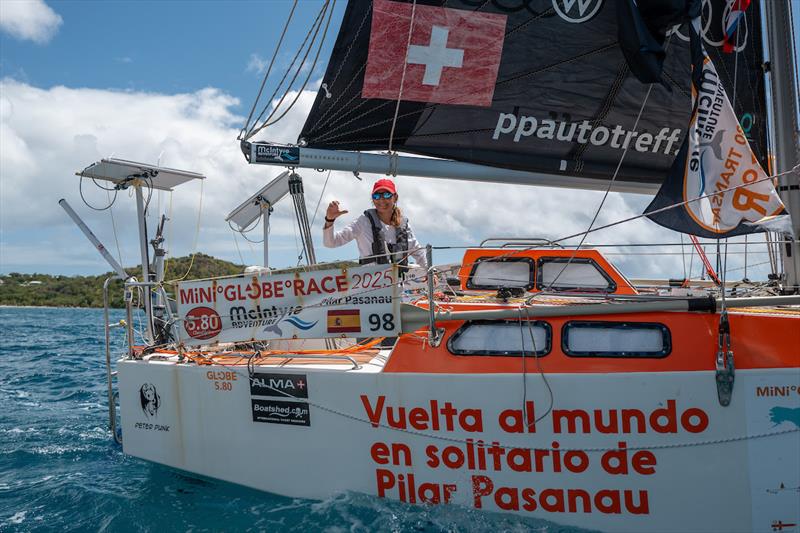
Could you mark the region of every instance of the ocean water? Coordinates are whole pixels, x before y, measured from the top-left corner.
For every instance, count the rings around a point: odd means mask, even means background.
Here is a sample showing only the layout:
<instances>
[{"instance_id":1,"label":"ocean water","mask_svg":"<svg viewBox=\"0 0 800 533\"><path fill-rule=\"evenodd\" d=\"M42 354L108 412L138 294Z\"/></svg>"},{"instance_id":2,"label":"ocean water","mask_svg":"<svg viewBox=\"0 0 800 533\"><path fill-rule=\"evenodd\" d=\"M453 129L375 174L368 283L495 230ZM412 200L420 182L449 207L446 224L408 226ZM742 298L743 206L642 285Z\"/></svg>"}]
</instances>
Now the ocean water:
<instances>
[{"instance_id":1,"label":"ocean water","mask_svg":"<svg viewBox=\"0 0 800 533\"><path fill-rule=\"evenodd\" d=\"M104 350L103 313L98 309L16 308L0 308L0 532L21 531L300 531L353 532L382 531L500 531L577 532L545 521L503 514L491 514L454 506L413 506L356 493L341 494L324 501L292 499L261 492L224 482L197 477L123 455L121 447L115 444L107 427L108 420ZM125 351L121 333L116 335L115 354ZM123 319L123 311L113 311L111 321Z\"/></svg>"}]
</instances>

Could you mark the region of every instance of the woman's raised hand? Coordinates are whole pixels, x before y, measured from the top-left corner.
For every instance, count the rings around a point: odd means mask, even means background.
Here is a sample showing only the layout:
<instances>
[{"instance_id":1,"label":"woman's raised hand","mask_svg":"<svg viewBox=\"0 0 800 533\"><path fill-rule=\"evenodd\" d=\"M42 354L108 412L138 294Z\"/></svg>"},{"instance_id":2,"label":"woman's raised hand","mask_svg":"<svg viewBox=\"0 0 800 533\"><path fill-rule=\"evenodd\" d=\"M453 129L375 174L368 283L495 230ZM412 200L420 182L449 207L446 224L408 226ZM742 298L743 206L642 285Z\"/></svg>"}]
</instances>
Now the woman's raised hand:
<instances>
[{"instance_id":1,"label":"woman's raised hand","mask_svg":"<svg viewBox=\"0 0 800 533\"><path fill-rule=\"evenodd\" d=\"M346 210L341 210L338 201L331 201L327 208L326 215L327 220L333 220L344 214L349 212Z\"/></svg>"}]
</instances>

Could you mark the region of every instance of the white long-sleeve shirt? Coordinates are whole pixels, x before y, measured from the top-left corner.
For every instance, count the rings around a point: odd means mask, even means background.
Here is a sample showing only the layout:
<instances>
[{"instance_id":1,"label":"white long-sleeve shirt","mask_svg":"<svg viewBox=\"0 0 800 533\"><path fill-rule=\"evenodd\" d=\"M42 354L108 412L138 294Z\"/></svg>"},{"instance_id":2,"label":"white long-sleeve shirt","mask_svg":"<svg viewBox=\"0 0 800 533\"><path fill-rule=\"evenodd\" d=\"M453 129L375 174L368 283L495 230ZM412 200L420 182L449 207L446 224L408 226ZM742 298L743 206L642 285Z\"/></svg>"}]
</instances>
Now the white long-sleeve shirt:
<instances>
[{"instance_id":1,"label":"white long-sleeve shirt","mask_svg":"<svg viewBox=\"0 0 800 533\"><path fill-rule=\"evenodd\" d=\"M334 231L333 224L329 227L323 229L323 243L325 247L332 248L341 246L355 239L358 247L360 257L368 257L373 255L372 245L373 241L373 235L371 223L367 216L363 214L355 220L338 232ZM424 268L428 267L424 248L419 244L409 225L408 230L408 244L410 252L410 256L414 258L417 264ZM384 223L380 221L381 228L386 244L395 244L397 240L395 227Z\"/></svg>"}]
</instances>

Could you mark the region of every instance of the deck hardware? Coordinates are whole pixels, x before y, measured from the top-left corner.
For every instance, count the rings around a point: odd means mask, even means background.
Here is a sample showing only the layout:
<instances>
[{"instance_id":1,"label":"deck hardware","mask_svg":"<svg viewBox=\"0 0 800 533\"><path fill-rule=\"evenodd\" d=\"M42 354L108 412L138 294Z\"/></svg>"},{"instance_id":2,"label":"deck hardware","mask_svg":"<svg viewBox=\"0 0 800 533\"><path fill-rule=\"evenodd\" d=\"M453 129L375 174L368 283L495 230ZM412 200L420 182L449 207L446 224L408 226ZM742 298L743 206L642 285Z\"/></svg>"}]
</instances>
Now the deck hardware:
<instances>
[{"instance_id":1,"label":"deck hardware","mask_svg":"<svg viewBox=\"0 0 800 533\"><path fill-rule=\"evenodd\" d=\"M433 348L438 347L442 340L444 332L443 328L436 328L436 313L434 297L434 276L432 266L433 262L432 255L432 245L426 244L426 256L428 267L427 277L428 301L429 335L428 339L429 343Z\"/></svg>"},{"instance_id":2,"label":"deck hardware","mask_svg":"<svg viewBox=\"0 0 800 533\"><path fill-rule=\"evenodd\" d=\"M524 288L520 287L502 287L497 290L496 298L504 302L508 302L509 298L515 298L522 297L525 292Z\"/></svg>"},{"instance_id":3,"label":"deck hardware","mask_svg":"<svg viewBox=\"0 0 800 533\"><path fill-rule=\"evenodd\" d=\"M357 361L350 356L345 355L327 354L278 354L260 353L259 358L274 358L287 359L284 364L288 364L295 359L312 359L324 361L329 360L345 360L351 363L353 366L352 370L357 370L361 368ZM254 360L250 372L250 376L252 379L256 364Z\"/></svg>"},{"instance_id":4,"label":"deck hardware","mask_svg":"<svg viewBox=\"0 0 800 533\"><path fill-rule=\"evenodd\" d=\"M716 359L716 378L718 397L720 405L726 406L730 405L734 383L734 360L733 351L731 346L730 327L727 311L722 311L720 316L718 348Z\"/></svg>"},{"instance_id":5,"label":"deck hardware","mask_svg":"<svg viewBox=\"0 0 800 533\"><path fill-rule=\"evenodd\" d=\"M122 443L120 431L117 424L117 415L116 402L119 396L118 391L114 390L114 379L117 375L117 372L112 370L111 355L111 330L120 327L124 327L129 330L130 318L127 324L124 319L112 324L109 320L109 295L108 295L110 283L115 280L120 279L120 275L115 275L107 278L103 285L104 320L105 340L105 360L107 383L107 391L109 422L109 428L115 440L118 444ZM127 301L128 295L126 290L125 296Z\"/></svg>"}]
</instances>

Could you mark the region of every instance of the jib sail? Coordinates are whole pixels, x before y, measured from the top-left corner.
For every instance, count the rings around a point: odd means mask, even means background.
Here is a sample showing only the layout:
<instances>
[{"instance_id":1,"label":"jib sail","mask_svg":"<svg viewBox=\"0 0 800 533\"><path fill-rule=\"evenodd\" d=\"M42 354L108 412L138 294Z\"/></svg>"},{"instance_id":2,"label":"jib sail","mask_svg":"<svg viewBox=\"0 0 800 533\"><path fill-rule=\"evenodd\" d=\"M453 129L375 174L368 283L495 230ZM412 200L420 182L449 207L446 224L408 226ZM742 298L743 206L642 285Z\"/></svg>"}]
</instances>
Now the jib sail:
<instances>
[{"instance_id":1,"label":"jib sail","mask_svg":"<svg viewBox=\"0 0 800 533\"><path fill-rule=\"evenodd\" d=\"M674 29L667 35L662 85L654 85L635 128L648 88L631 73L617 38L617 3L613 0L548 0L512 1L486 0L410 1L378 0L349 2L320 91L298 141L307 147L343 150L388 150L392 150L506 168L607 180L613 175L624 149L628 147L617 181L656 183L663 182L686 134L691 106L691 66L687 26ZM755 1L745 13L732 51L725 33L727 0L703 2L704 39L722 80L756 156L764 163L766 152L764 93L759 9Z\"/></svg>"}]
</instances>

